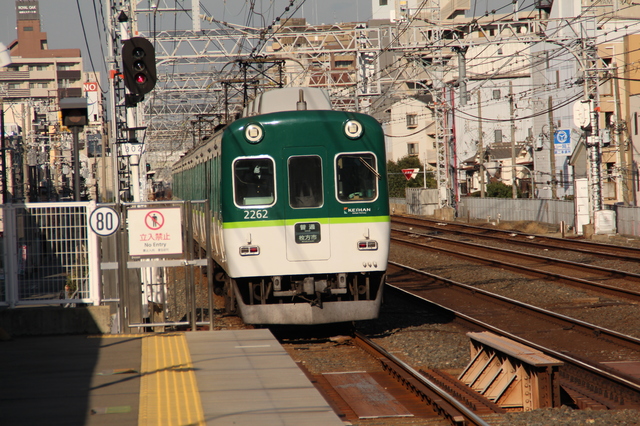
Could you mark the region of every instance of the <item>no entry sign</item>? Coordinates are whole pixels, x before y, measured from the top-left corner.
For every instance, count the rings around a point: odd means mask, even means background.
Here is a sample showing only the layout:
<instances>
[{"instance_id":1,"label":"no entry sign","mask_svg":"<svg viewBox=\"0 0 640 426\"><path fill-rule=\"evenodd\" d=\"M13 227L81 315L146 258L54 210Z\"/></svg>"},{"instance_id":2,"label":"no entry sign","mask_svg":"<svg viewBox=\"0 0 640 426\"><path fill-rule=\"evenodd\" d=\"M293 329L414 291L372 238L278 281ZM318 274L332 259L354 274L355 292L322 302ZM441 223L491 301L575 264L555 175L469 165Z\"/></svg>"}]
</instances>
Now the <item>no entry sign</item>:
<instances>
[{"instance_id":1,"label":"no entry sign","mask_svg":"<svg viewBox=\"0 0 640 426\"><path fill-rule=\"evenodd\" d=\"M148 256L152 255L159 256L177 254L182 254L183 250L182 237L182 228L181 211L179 207L174 208L142 209L131 209L127 211L128 222L129 244L129 254L132 256Z\"/></svg>"}]
</instances>

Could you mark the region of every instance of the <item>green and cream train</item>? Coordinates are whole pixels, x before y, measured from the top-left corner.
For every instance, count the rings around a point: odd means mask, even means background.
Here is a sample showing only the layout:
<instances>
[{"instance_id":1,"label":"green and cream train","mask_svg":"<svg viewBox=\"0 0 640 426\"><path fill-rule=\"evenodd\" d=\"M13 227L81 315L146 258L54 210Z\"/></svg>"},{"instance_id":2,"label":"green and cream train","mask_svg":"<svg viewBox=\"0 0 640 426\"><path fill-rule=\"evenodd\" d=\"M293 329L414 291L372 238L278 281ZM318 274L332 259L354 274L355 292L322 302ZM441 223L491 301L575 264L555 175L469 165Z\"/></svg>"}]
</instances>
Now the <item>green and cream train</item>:
<instances>
[{"instance_id":1,"label":"green and cream train","mask_svg":"<svg viewBox=\"0 0 640 426\"><path fill-rule=\"evenodd\" d=\"M245 322L253 324L318 324L370 319L378 317L388 260L390 225L384 137L381 127L373 117L364 114L332 110L326 91L309 88L285 88L264 92L246 107L242 118L232 122L186 154L173 167L173 195L184 200L208 199L212 213L212 256L215 263L215 289L217 294L224 294L227 312L237 312Z\"/></svg>"}]
</instances>

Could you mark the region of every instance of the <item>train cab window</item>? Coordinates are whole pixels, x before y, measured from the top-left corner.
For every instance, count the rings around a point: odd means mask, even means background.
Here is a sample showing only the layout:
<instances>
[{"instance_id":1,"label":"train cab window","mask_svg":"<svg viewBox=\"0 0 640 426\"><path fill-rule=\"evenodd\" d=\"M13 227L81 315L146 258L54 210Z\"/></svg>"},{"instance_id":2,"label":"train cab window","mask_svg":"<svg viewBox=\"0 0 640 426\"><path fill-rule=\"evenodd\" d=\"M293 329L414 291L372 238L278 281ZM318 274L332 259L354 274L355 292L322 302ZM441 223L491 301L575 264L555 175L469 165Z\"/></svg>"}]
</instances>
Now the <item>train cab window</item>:
<instances>
[{"instance_id":1,"label":"train cab window","mask_svg":"<svg viewBox=\"0 0 640 426\"><path fill-rule=\"evenodd\" d=\"M235 201L238 206L244 206L267 205L273 204L275 200L274 169L273 159L261 157L262 158L247 158L239 159L234 162L234 193Z\"/></svg>"},{"instance_id":2,"label":"train cab window","mask_svg":"<svg viewBox=\"0 0 640 426\"><path fill-rule=\"evenodd\" d=\"M377 196L377 179L379 175L376 169L376 160L373 154L369 153L351 153L340 155L336 158L336 168L337 194L339 201L347 202L366 201L374 200Z\"/></svg>"},{"instance_id":3,"label":"train cab window","mask_svg":"<svg viewBox=\"0 0 640 426\"><path fill-rule=\"evenodd\" d=\"M289 200L291 208L308 208L321 207L323 202L322 162L320 156L297 156L289 158L288 162L289 196Z\"/></svg>"}]
</instances>

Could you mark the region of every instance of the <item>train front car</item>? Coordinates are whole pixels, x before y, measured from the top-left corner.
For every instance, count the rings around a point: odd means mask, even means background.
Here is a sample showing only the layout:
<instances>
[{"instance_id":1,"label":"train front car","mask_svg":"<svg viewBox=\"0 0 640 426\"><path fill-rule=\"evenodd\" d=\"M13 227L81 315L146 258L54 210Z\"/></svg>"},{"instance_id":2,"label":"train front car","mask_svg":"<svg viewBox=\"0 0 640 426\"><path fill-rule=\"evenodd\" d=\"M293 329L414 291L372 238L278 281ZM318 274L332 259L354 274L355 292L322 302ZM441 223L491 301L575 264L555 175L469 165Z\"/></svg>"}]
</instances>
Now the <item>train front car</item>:
<instances>
[{"instance_id":1,"label":"train front car","mask_svg":"<svg viewBox=\"0 0 640 426\"><path fill-rule=\"evenodd\" d=\"M245 322L256 324L318 324L370 319L378 317L388 257L390 227L384 139L380 124L368 115L329 110L328 108L270 112L239 119L228 126L222 140L222 202L223 232L228 280L226 296L237 304L236 308ZM275 101L266 93L258 100L263 113L271 101L277 111L286 100L282 90ZM323 105L309 88L299 94L297 104Z\"/></svg>"}]
</instances>

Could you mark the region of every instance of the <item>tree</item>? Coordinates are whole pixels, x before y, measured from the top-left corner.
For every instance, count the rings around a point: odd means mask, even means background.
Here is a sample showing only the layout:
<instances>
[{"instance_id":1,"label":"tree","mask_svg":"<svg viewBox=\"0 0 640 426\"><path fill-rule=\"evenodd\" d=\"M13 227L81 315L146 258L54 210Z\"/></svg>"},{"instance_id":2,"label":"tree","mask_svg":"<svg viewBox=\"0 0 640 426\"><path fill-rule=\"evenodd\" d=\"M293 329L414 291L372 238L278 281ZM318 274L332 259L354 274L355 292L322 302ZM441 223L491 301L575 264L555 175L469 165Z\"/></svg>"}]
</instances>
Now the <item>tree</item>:
<instances>
[{"instance_id":1,"label":"tree","mask_svg":"<svg viewBox=\"0 0 640 426\"><path fill-rule=\"evenodd\" d=\"M406 180L406 178L402 172L402 169L419 168L422 170L423 168L418 157L405 156L396 162L388 161L387 167L389 186L389 191L390 197L394 197L405 198L405 188L424 187L424 173L419 173L415 179ZM436 188L437 186L432 174L427 174L427 188Z\"/></svg>"}]
</instances>

